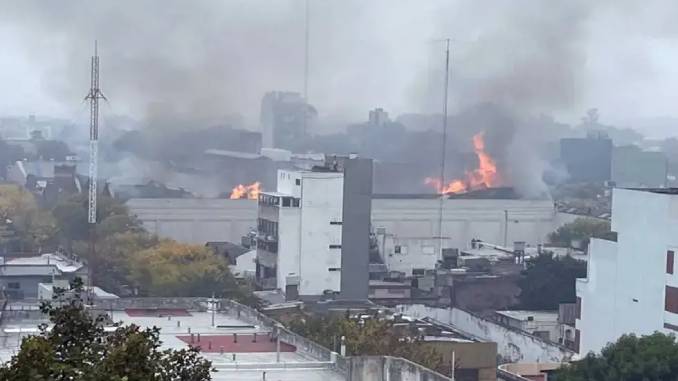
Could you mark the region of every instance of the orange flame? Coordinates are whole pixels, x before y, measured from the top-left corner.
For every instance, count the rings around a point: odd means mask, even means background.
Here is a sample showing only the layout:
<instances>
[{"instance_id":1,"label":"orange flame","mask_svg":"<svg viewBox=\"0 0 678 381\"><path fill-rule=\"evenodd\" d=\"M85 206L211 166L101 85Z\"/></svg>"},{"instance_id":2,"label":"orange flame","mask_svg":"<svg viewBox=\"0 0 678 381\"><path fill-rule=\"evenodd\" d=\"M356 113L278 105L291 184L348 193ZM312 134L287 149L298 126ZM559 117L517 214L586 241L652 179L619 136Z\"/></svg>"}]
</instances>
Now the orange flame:
<instances>
[{"instance_id":1,"label":"orange flame","mask_svg":"<svg viewBox=\"0 0 678 381\"><path fill-rule=\"evenodd\" d=\"M261 191L261 186L260 182L255 182L248 185L244 185L240 184L233 188L230 195L230 199L258 199L258 196Z\"/></svg>"},{"instance_id":2,"label":"orange flame","mask_svg":"<svg viewBox=\"0 0 678 381\"><path fill-rule=\"evenodd\" d=\"M497 186L501 181L494 159L485 151L484 134L485 133L481 132L473 136L473 142L474 150L479 162L479 167L471 171L467 171L464 179L454 179L444 186L439 179L429 177L425 179L425 183L434 187L439 194L460 193L465 192L469 190Z\"/></svg>"}]
</instances>

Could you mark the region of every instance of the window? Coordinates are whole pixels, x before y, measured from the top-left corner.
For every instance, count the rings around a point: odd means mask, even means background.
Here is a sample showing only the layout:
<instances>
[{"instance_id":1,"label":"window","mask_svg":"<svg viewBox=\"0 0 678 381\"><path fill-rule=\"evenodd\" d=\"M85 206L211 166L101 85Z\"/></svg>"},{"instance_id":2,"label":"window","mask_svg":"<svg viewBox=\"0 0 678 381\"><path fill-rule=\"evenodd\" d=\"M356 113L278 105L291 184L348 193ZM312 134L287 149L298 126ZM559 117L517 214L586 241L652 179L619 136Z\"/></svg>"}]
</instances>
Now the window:
<instances>
[{"instance_id":1,"label":"window","mask_svg":"<svg viewBox=\"0 0 678 381\"><path fill-rule=\"evenodd\" d=\"M333 272L341 271L341 269L339 268L328 268L328 271Z\"/></svg>"},{"instance_id":2,"label":"window","mask_svg":"<svg viewBox=\"0 0 678 381\"><path fill-rule=\"evenodd\" d=\"M580 297L577 297L576 300L576 311L575 311L577 320L578 319L581 319L581 310L582 304L581 306L582 301Z\"/></svg>"},{"instance_id":3,"label":"window","mask_svg":"<svg viewBox=\"0 0 678 381\"><path fill-rule=\"evenodd\" d=\"M342 246L337 244L330 244L329 247L331 249L341 249Z\"/></svg>"},{"instance_id":4,"label":"window","mask_svg":"<svg viewBox=\"0 0 678 381\"><path fill-rule=\"evenodd\" d=\"M302 185L301 184L301 179L297 178L296 180L295 178L295 184L298 186Z\"/></svg>"},{"instance_id":5,"label":"window","mask_svg":"<svg viewBox=\"0 0 678 381\"><path fill-rule=\"evenodd\" d=\"M400 254L401 252L401 247L400 245L396 245L394 249L394 253L396 254Z\"/></svg>"},{"instance_id":6,"label":"window","mask_svg":"<svg viewBox=\"0 0 678 381\"><path fill-rule=\"evenodd\" d=\"M666 273L669 274L673 274L674 272L674 251L670 250L668 252L667 250L666 263Z\"/></svg>"},{"instance_id":7,"label":"window","mask_svg":"<svg viewBox=\"0 0 678 381\"><path fill-rule=\"evenodd\" d=\"M673 313L678 315L678 288L671 287L666 285L665 290L665 311Z\"/></svg>"},{"instance_id":8,"label":"window","mask_svg":"<svg viewBox=\"0 0 678 381\"><path fill-rule=\"evenodd\" d=\"M290 207L292 199L289 197L283 197L282 202L282 206L285 207Z\"/></svg>"},{"instance_id":9,"label":"window","mask_svg":"<svg viewBox=\"0 0 678 381\"><path fill-rule=\"evenodd\" d=\"M10 282L7 284L7 288L10 289L20 289L20 283L18 282Z\"/></svg>"},{"instance_id":10,"label":"window","mask_svg":"<svg viewBox=\"0 0 678 381\"><path fill-rule=\"evenodd\" d=\"M300 205L300 199L296 198L295 197L292 201L292 206L295 207L299 207Z\"/></svg>"},{"instance_id":11,"label":"window","mask_svg":"<svg viewBox=\"0 0 678 381\"><path fill-rule=\"evenodd\" d=\"M330 221L330 225L342 225L342 222L340 221Z\"/></svg>"}]
</instances>

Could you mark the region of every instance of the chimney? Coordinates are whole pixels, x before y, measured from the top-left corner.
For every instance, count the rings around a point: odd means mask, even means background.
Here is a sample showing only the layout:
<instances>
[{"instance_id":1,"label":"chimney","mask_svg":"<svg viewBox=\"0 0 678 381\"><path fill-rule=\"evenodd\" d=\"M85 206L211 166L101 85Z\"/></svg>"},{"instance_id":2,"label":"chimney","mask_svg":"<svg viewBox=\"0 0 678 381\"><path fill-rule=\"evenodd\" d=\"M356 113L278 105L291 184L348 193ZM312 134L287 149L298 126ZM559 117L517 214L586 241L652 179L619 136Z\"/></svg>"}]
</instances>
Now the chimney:
<instances>
[{"instance_id":1,"label":"chimney","mask_svg":"<svg viewBox=\"0 0 678 381\"><path fill-rule=\"evenodd\" d=\"M342 233L340 299L347 300L367 300L369 288L369 258L372 185L373 163L371 159L358 158L351 157L344 162L343 206L342 227Z\"/></svg>"}]
</instances>

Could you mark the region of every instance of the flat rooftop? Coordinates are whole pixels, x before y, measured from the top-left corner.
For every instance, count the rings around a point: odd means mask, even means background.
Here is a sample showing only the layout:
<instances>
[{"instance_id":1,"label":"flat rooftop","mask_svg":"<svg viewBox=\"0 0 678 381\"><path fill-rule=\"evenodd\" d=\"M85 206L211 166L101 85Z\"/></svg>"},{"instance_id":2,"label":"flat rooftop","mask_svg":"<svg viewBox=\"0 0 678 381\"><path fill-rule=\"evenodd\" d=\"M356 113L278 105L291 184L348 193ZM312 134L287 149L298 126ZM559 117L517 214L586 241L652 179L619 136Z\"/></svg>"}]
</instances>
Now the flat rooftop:
<instances>
[{"instance_id":1,"label":"flat rooftop","mask_svg":"<svg viewBox=\"0 0 678 381\"><path fill-rule=\"evenodd\" d=\"M496 311L496 314L502 315L511 318L522 321L526 321L530 316L535 321L552 321L556 322L558 318L558 311L540 311L518 310L505 310L503 311Z\"/></svg>"},{"instance_id":2,"label":"flat rooftop","mask_svg":"<svg viewBox=\"0 0 678 381\"><path fill-rule=\"evenodd\" d=\"M281 351L278 359L271 328L253 324L227 312L195 311L178 308L141 308L107 311L114 321L128 325L133 323L144 328L159 327L160 331L161 349L181 349L193 346L200 347L202 356L212 362L217 371L213 375L213 380L261 380L265 371L267 380L334 381L344 381L345 377L334 369L331 363L317 359L303 349L281 339ZM10 360L20 346L21 338L38 332L38 325L48 321L39 312L35 303L24 302L11 305L13 312L6 313L0 326L0 361L5 362Z\"/></svg>"}]
</instances>

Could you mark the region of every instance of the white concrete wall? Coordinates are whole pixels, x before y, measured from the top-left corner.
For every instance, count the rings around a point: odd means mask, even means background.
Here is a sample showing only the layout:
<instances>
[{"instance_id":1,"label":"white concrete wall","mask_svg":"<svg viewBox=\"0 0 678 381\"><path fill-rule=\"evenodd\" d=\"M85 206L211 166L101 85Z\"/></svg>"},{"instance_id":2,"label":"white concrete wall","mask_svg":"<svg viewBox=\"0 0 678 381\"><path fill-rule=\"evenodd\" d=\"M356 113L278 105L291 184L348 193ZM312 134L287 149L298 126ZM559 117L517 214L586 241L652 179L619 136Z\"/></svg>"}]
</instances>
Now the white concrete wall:
<instances>
[{"instance_id":1,"label":"white concrete wall","mask_svg":"<svg viewBox=\"0 0 678 381\"><path fill-rule=\"evenodd\" d=\"M341 221L343 200L343 175L339 173L310 173L305 173L302 180L301 199L302 204L301 213L301 240L300 255L301 282L299 290L300 295L319 295L325 290L340 291L340 271L329 271L330 268L341 268L341 249L329 249L330 244L341 245L341 225L331 225L329 221Z\"/></svg>"},{"instance_id":2,"label":"white concrete wall","mask_svg":"<svg viewBox=\"0 0 678 381\"><path fill-rule=\"evenodd\" d=\"M486 342L496 342L498 354L504 362L561 362L570 358L575 354L564 347L540 339L534 336L526 334L518 330L509 328L491 321L479 317L466 311L455 308L446 309L429 307L422 305L403 305L397 307L397 311L416 318L430 317L443 323L451 325L463 332Z\"/></svg>"},{"instance_id":3,"label":"white concrete wall","mask_svg":"<svg viewBox=\"0 0 678 381\"><path fill-rule=\"evenodd\" d=\"M136 215L148 231L161 237L174 239L185 243L204 244L209 241L227 241L239 243L242 236L246 234L252 229L256 229L257 207L257 200L201 199L130 199L126 204L132 214Z\"/></svg>"},{"instance_id":4,"label":"white concrete wall","mask_svg":"<svg viewBox=\"0 0 678 381\"><path fill-rule=\"evenodd\" d=\"M257 200L191 199L132 199L126 202L132 213L137 215L148 230L161 236L185 242L202 244L208 241L226 241L240 242L240 237L248 232L250 228L256 228ZM503 244L504 237L505 215L504 210L508 211L507 239L509 246L515 241L524 241L534 245L545 241L548 234L559 226L552 202L547 200L473 200L456 199L445 200L443 234L450 237L452 247L468 248L471 238L478 238L491 243ZM374 228L385 227L388 233L404 237L428 237L437 236L438 210L439 201L434 199L375 199L372 203L372 220Z\"/></svg>"},{"instance_id":5,"label":"white concrete wall","mask_svg":"<svg viewBox=\"0 0 678 381\"><path fill-rule=\"evenodd\" d=\"M278 210L278 244L277 267L276 280L278 289L285 290L288 275L289 276L300 276L300 255L301 209L293 207L279 207Z\"/></svg>"},{"instance_id":6,"label":"white concrete wall","mask_svg":"<svg viewBox=\"0 0 678 381\"><path fill-rule=\"evenodd\" d=\"M577 291L582 300L581 318L576 322L581 338L580 353L600 350L606 343L615 341L624 333L649 334L655 331L673 332L664 328L664 323L678 324L678 315L664 311L665 286L678 284L674 277L666 274L666 252L678 246L678 195L669 195L643 191L615 189L613 194L612 213L612 230L619 234L616 246L595 240L590 252L588 281L577 282Z\"/></svg>"},{"instance_id":7,"label":"white concrete wall","mask_svg":"<svg viewBox=\"0 0 678 381\"><path fill-rule=\"evenodd\" d=\"M297 198L301 198L301 184L297 186L297 180L301 181L302 176L302 172L298 171L278 170L277 185L277 192L293 196Z\"/></svg>"},{"instance_id":8,"label":"white concrete wall","mask_svg":"<svg viewBox=\"0 0 678 381\"><path fill-rule=\"evenodd\" d=\"M444 201L442 235L450 238L453 247L466 248L470 246L471 239L475 238L500 245L504 244L504 233L506 232L507 244L511 245L514 241L523 241L535 245L546 241L546 236L554 229L555 211L552 201L548 200L486 200L453 199ZM388 233L406 237L427 237L438 236L439 200L433 199L375 199L372 203L372 222L374 228L384 227Z\"/></svg>"}]
</instances>

